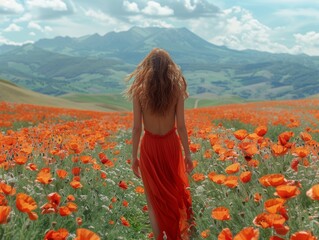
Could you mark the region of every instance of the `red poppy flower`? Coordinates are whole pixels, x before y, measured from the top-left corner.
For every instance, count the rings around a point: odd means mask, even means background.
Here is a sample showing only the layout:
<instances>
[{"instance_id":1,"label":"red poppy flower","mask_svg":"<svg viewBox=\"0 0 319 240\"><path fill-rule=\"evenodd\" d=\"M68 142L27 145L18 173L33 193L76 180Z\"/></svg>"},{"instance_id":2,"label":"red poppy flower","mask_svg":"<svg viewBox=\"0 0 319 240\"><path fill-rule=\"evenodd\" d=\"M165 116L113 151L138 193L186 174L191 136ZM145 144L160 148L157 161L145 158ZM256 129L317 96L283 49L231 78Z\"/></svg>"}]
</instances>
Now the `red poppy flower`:
<instances>
[{"instance_id":1,"label":"red poppy flower","mask_svg":"<svg viewBox=\"0 0 319 240\"><path fill-rule=\"evenodd\" d=\"M76 238L73 240L100 240L100 237L95 233L87 229L80 228L76 230Z\"/></svg>"},{"instance_id":2,"label":"red poppy flower","mask_svg":"<svg viewBox=\"0 0 319 240\"><path fill-rule=\"evenodd\" d=\"M233 240L258 240L259 238L259 230L257 229L252 228L254 227L247 227L242 230L235 236Z\"/></svg>"},{"instance_id":3,"label":"red poppy flower","mask_svg":"<svg viewBox=\"0 0 319 240\"><path fill-rule=\"evenodd\" d=\"M67 177L68 173L66 170L61 169L57 169L56 172L59 178L64 179Z\"/></svg>"},{"instance_id":4,"label":"red poppy flower","mask_svg":"<svg viewBox=\"0 0 319 240\"><path fill-rule=\"evenodd\" d=\"M71 187L75 189L82 188L83 186L80 181L79 181L74 180L70 182Z\"/></svg>"},{"instance_id":5,"label":"red poppy flower","mask_svg":"<svg viewBox=\"0 0 319 240\"><path fill-rule=\"evenodd\" d=\"M239 140L241 140L245 139L248 134L247 130L243 129L239 129L241 130L238 130L233 133L235 137Z\"/></svg>"},{"instance_id":6,"label":"red poppy flower","mask_svg":"<svg viewBox=\"0 0 319 240\"><path fill-rule=\"evenodd\" d=\"M204 239L209 237L210 235L210 231L211 230L207 229L203 231L202 231L200 235L201 235L202 239L203 237Z\"/></svg>"},{"instance_id":7,"label":"red poppy flower","mask_svg":"<svg viewBox=\"0 0 319 240\"><path fill-rule=\"evenodd\" d=\"M281 185L276 187L276 194L280 197L286 199L294 197L300 194L300 191L297 186Z\"/></svg>"},{"instance_id":8,"label":"red poppy flower","mask_svg":"<svg viewBox=\"0 0 319 240\"><path fill-rule=\"evenodd\" d=\"M66 240L69 234L69 231L68 233L67 229L62 228L60 229L56 230L58 231L53 230L49 230L46 234L44 238L44 240Z\"/></svg>"},{"instance_id":9,"label":"red poppy flower","mask_svg":"<svg viewBox=\"0 0 319 240\"><path fill-rule=\"evenodd\" d=\"M127 183L124 181L120 181L118 185L119 187L125 190L128 189Z\"/></svg>"},{"instance_id":10,"label":"red poppy flower","mask_svg":"<svg viewBox=\"0 0 319 240\"><path fill-rule=\"evenodd\" d=\"M230 188L234 188L238 186L238 177L236 176L227 176L225 182L223 184Z\"/></svg>"},{"instance_id":11,"label":"red poppy flower","mask_svg":"<svg viewBox=\"0 0 319 240\"><path fill-rule=\"evenodd\" d=\"M120 219L123 226L130 227L130 224L123 215L122 217L121 215Z\"/></svg>"},{"instance_id":12,"label":"red poppy flower","mask_svg":"<svg viewBox=\"0 0 319 240\"><path fill-rule=\"evenodd\" d=\"M278 212L281 207L282 209L283 204L287 201L281 198L274 198L276 199L271 199L267 200L264 204L266 210L270 213L276 213Z\"/></svg>"},{"instance_id":13,"label":"red poppy flower","mask_svg":"<svg viewBox=\"0 0 319 240\"><path fill-rule=\"evenodd\" d=\"M232 234L229 228L224 228L220 233L218 236L218 240L231 240L233 239Z\"/></svg>"},{"instance_id":14,"label":"red poppy flower","mask_svg":"<svg viewBox=\"0 0 319 240\"><path fill-rule=\"evenodd\" d=\"M229 210L225 207L218 207L214 209L213 209L211 214L212 218L216 219L217 220L227 220L231 219L231 217L229 213Z\"/></svg>"},{"instance_id":15,"label":"red poppy flower","mask_svg":"<svg viewBox=\"0 0 319 240\"><path fill-rule=\"evenodd\" d=\"M252 173L249 171L244 171L246 172L242 172L240 175L240 180L244 183L246 183L250 181L252 176Z\"/></svg>"},{"instance_id":16,"label":"red poppy flower","mask_svg":"<svg viewBox=\"0 0 319 240\"><path fill-rule=\"evenodd\" d=\"M17 207L19 211L24 212L30 212L36 209L37 208L37 204L36 203L32 197L27 195L28 194L20 193L16 195L16 207Z\"/></svg>"},{"instance_id":17,"label":"red poppy flower","mask_svg":"<svg viewBox=\"0 0 319 240\"><path fill-rule=\"evenodd\" d=\"M60 205L61 197L57 192L55 192L48 194L48 196L47 197L50 203L56 205L54 206L58 206Z\"/></svg>"},{"instance_id":18,"label":"red poppy flower","mask_svg":"<svg viewBox=\"0 0 319 240\"><path fill-rule=\"evenodd\" d=\"M194 173L192 176L193 180L196 182L203 181L205 179L205 175L201 173Z\"/></svg>"},{"instance_id":19,"label":"red poppy flower","mask_svg":"<svg viewBox=\"0 0 319 240\"><path fill-rule=\"evenodd\" d=\"M52 176L50 172L50 168L44 168L40 170L37 176L36 181L37 181L43 184L48 184L52 182L53 181Z\"/></svg>"},{"instance_id":20,"label":"red poppy flower","mask_svg":"<svg viewBox=\"0 0 319 240\"><path fill-rule=\"evenodd\" d=\"M268 130L267 126L258 126L254 131L258 136L262 137L266 134Z\"/></svg>"},{"instance_id":21,"label":"red poppy flower","mask_svg":"<svg viewBox=\"0 0 319 240\"><path fill-rule=\"evenodd\" d=\"M306 193L306 195L310 198L314 200L319 200L319 184L317 184L315 185L309 189Z\"/></svg>"},{"instance_id":22,"label":"red poppy flower","mask_svg":"<svg viewBox=\"0 0 319 240\"><path fill-rule=\"evenodd\" d=\"M17 190L13 187L7 184L3 183L0 182L0 192L2 191L4 194L9 195L15 195L16 191Z\"/></svg>"},{"instance_id":23,"label":"red poppy flower","mask_svg":"<svg viewBox=\"0 0 319 240\"><path fill-rule=\"evenodd\" d=\"M59 209L59 214L62 216L68 216L72 214L71 210L66 206L61 206Z\"/></svg>"},{"instance_id":24,"label":"red poppy flower","mask_svg":"<svg viewBox=\"0 0 319 240\"><path fill-rule=\"evenodd\" d=\"M234 163L230 165L225 169L225 172L228 174L233 174L238 172L240 168L240 163Z\"/></svg>"},{"instance_id":25,"label":"red poppy flower","mask_svg":"<svg viewBox=\"0 0 319 240\"><path fill-rule=\"evenodd\" d=\"M295 233L291 236L290 240L316 240L318 239L309 232L305 231L300 231Z\"/></svg>"},{"instance_id":26,"label":"red poppy flower","mask_svg":"<svg viewBox=\"0 0 319 240\"><path fill-rule=\"evenodd\" d=\"M144 194L144 188L140 186L138 186L135 188L135 192L140 194Z\"/></svg>"},{"instance_id":27,"label":"red poppy flower","mask_svg":"<svg viewBox=\"0 0 319 240\"><path fill-rule=\"evenodd\" d=\"M11 207L9 206L0 206L0 224L6 224L8 219L8 217L11 211Z\"/></svg>"},{"instance_id":28,"label":"red poppy flower","mask_svg":"<svg viewBox=\"0 0 319 240\"><path fill-rule=\"evenodd\" d=\"M284 179L284 175L280 174L267 174L260 178L259 177L259 182L264 186L266 187L271 186L275 187L286 183L287 182L285 178Z\"/></svg>"}]
</instances>

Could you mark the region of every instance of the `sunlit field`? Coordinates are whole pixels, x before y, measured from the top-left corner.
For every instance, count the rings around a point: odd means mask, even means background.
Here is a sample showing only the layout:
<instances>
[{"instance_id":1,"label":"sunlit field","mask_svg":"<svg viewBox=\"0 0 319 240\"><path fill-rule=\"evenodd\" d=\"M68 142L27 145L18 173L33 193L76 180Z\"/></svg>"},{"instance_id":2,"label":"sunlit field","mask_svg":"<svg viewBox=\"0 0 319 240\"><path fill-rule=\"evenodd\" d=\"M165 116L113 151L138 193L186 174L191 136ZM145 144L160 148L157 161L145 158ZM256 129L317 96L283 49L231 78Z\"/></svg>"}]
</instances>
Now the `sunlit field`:
<instances>
[{"instance_id":1,"label":"sunlit field","mask_svg":"<svg viewBox=\"0 0 319 240\"><path fill-rule=\"evenodd\" d=\"M22 239L33 240L46 239L50 240L75 239L80 240L111 239L153 239L149 222L146 203L142 182L133 175L130 166L132 113L108 113L52 108L1 102L0 110L0 239L7 240ZM319 231L319 99L304 100L249 103L187 110L186 115L190 146L194 163L196 167L189 177L196 225L195 239L241 240L260 239L278 240L282 239L301 240L318 240Z\"/></svg>"}]
</instances>

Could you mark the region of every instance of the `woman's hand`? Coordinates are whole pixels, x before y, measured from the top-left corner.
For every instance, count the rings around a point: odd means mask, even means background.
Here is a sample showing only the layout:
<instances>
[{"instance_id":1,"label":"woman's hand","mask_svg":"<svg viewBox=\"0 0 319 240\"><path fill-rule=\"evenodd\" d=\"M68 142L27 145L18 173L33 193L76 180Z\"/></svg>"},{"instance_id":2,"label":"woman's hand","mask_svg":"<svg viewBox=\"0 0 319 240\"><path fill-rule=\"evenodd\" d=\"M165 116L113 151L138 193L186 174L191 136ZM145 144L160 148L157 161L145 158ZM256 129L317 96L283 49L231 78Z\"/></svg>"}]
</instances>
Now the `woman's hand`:
<instances>
[{"instance_id":1,"label":"woman's hand","mask_svg":"<svg viewBox=\"0 0 319 240\"><path fill-rule=\"evenodd\" d=\"M140 159L137 158L133 159L132 168L132 169L136 177L141 178L139 168L139 160Z\"/></svg>"},{"instance_id":2,"label":"woman's hand","mask_svg":"<svg viewBox=\"0 0 319 240\"><path fill-rule=\"evenodd\" d=\"M193 171L194 167L193 163L190 156L185 156L185 162L186 172L189 174Z\"/></svg>"}]
</instances>

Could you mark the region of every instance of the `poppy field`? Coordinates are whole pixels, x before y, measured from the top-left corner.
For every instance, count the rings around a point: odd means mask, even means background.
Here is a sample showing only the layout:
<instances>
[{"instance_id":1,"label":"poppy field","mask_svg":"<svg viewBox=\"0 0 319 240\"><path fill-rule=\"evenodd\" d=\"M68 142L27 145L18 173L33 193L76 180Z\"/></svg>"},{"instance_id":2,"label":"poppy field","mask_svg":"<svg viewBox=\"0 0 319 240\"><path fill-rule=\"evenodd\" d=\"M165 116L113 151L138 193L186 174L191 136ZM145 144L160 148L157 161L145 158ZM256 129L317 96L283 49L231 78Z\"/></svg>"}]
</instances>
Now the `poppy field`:
<instances>
[{"instance_id":1,"label":"poppy field","mask_svg":"<svg viewBox=\"0 0 319 240\"><path fill-rule=\"evenodd\" d=\"M131 136L132 114L128 112L96 112L44 107L32 105L0 102L0 239L57 240L69 239L84 240L111 239L153 239L142 182L134 176L131 170ZM264 239L275 240L314 240L319 238L319 100L315 99L302 100L274 101L227 105L186 110L186 118L191 152L195 168L189 176L196 230L194 239L240 240Z\"/></svg>"}]
</instances>

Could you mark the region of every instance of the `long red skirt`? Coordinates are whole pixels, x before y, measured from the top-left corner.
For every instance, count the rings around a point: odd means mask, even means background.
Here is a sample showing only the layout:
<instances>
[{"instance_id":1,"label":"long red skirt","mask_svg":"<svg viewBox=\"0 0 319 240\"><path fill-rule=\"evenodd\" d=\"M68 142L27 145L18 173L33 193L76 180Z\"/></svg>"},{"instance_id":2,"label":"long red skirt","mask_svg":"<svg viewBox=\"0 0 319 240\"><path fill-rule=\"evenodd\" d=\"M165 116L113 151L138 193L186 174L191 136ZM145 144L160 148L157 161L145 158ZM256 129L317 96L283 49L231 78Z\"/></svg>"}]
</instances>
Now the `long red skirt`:
<instances>
[{"instance_id":1,"label":"long red skirt","mask_svg":"<svg viewBox=\"0 0 319 240\"><path fill-rule=\"evenodd\" d=\"M146 130L141 142L140 155L140 169L145 190L149 206L154 212L155 217L160 234L157 239L162 239L165 235L167 240L188 239L188 230L193 217L191 205L191 199L186 171L181 149L181 144L175 128L164 135L156 135L151 133Z\"/></svg>"}]
</instances>

